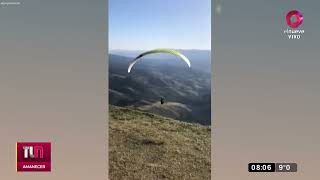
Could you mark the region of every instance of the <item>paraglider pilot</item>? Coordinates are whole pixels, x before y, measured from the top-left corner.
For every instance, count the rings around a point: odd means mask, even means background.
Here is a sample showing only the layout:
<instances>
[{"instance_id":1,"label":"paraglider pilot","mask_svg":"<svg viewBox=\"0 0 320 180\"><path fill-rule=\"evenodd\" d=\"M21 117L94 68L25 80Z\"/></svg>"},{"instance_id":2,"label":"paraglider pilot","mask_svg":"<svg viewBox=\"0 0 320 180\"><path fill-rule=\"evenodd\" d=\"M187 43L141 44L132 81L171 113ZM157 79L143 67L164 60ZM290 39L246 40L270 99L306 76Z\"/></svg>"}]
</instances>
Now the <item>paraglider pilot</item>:
<instances>
[{"instance_id":1,"label":"paraglider pilot","mask_svg":"<svg viewBox=\"0 0 320 180\"><path fill-rule=\"evenodd\" d=\"M161 104L164 104L164 98L162 96L160 99Z\"/></svg>"}]
</instances>

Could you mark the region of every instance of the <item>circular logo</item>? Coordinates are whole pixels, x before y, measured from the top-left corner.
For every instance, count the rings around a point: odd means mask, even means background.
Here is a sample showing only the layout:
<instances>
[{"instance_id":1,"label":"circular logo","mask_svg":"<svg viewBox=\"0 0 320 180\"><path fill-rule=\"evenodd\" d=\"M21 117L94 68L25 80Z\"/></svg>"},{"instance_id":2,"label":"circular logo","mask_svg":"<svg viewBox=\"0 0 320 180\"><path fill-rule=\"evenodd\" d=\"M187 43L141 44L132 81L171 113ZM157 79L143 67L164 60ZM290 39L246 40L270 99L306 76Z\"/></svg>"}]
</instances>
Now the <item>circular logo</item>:
<instances>
[{"instance_id":1,"label":"circular logo","mask_svg":"<svg viewBox=\"0 0 320 180\"><path fill-rule=\"evenodd\" d=\"M292 28L297 28L301 25L303 21L303 17L302 13L297 10L293 10L289 12L288 12L286 16L286 21L288 26Z\"/></svg>"}]
</instances>

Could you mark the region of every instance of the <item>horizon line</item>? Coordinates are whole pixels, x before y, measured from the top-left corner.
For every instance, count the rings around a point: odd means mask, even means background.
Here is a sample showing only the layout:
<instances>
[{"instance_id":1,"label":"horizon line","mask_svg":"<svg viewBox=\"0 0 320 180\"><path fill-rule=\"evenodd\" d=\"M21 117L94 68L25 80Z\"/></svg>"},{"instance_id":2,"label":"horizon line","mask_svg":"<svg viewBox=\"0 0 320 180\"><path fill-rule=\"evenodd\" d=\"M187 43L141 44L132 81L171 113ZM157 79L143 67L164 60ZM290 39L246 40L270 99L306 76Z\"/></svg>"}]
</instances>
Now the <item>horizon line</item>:
<instances>
[{"instance_id":1,"label":"horizon line","mask_svg":"<svg viewBox=\"0 0 320 180\"><path fill-rule=\"evenodd\" d=\"M146 51L154 49L159 49L157 48L152 48L150 49L111 49L107 50L110 52L111 51ZM172 48L166 48L164 49L168 49L183 50L191 50L206 51L211 51L211 49L186 49Z\"/></svg>"}]
</instances>

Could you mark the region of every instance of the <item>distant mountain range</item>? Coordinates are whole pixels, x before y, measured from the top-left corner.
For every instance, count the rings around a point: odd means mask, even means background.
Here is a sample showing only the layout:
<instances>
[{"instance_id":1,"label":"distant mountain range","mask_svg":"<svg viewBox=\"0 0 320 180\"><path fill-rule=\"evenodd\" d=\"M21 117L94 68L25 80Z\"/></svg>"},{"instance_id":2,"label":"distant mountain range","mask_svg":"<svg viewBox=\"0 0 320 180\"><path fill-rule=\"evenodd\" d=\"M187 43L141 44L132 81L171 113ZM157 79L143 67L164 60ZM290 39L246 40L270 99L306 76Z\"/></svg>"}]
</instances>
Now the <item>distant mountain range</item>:
<instances>
[{"instance_id":1,"label":"distant mountain range","mask_svg":"<svg viewBox=\"0 0 320 180\"><path fill-rule=\"evenodd\" d=\"M182 53L189 58L192 63L192 67L195 68L199 68L203 71L211 73L211 51L209 50L181 50L177 49L178 51ZM108 53L111 54L118 55L133 58L145 51L139 50L112 50ZM153 54L155 55L150 55L149 54L148 59L155 59L159 60L168 59L172 59L172 55L168 54ZM159 61L159 63L167 63L167 61ZM174 63L175 65L177 61L175 61Z\"/></svg>"},{"instance_id":2,"label":"distant mountain range","mask_svg":"<svg viewBox=\"0 0 320 180\"><path fill-rule=\"evenodd\" d=\"M141 110L184 121L209 125L211 124L210 116L211 108L211 55L210 51L198 50L180 50L191 60L191 68L188 68L184 62L179 60L174 55L164 55L160 54L147 56L144 60L137 63L133 68L130 74L127 73L128 63L141 52L138 51L112 51L122 55L109 54L109 100L110 104L125 107L132 107ZM165 104L159 104L160 96L165 98Z\"/></svg>"}]
</instances>

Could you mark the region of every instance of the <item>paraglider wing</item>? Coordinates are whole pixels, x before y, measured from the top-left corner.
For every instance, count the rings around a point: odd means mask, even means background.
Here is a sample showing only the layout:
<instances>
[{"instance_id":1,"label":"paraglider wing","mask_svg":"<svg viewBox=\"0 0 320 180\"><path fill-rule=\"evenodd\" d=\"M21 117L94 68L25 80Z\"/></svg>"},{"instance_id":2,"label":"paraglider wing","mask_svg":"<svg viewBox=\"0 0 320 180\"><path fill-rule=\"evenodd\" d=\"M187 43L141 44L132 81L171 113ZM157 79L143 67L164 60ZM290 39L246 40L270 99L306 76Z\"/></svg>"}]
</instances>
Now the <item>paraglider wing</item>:
<instances>
[{"instance_id":1,"label":"paraglider wing","mask_svg":"<svg viewBox=\"0 0 320 180\"><path fill-rule=\"evenodd\" d=\"M143 53L136 57L129 65L128 69L128 73L130 73L132 68L137 62L141 60L142 57L148 55L148 54L161 53L165 53L172 54L177 56L182 60L187 63L187 64L190 69L191 65L190 60L182 54L179 52L175 50L171 49L153 49L155 50L151 50Z\"/></svg>"}]
</instances>

